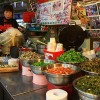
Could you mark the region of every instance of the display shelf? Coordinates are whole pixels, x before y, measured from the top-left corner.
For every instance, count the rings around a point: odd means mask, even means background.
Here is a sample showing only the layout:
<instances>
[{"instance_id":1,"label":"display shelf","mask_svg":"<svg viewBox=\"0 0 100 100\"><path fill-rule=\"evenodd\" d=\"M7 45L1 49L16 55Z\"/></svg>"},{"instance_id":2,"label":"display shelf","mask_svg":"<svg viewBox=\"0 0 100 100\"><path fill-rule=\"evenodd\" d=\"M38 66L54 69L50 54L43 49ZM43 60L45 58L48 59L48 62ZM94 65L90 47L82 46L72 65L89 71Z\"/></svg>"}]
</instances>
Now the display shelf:
<instances>
[{"instance_id":1,"label":"display shelf","mask_svg":"<svg viewBox=\"0 0 100 100\"><path fill-rule=\"evenodd\" d=\"M93 17L100 17L99 13L98 15L94 15L88 16L86 16L90 18Z\"/></svg>"},{"instance_id":2,"label":"display shelf","mask_svg":"<svg viewBox=\"0 0 100 100\"><path fill-rule=\"evenodd\" d=\"M44 25L39 24L35 23L25 23L27 27L28 30L32 32L47 32L47 27Z\"/></svg>"},{"instance_id":3,"label":"display shelf","mask_svg":"<svg viewBox=\"0 0 100 100\"><path fill-rule=\"evenodd\" d=\"M28 31L35 32L47 32L47 31L35 30L30 30Z\"/></svg>"},{"instance_id":4,"label":"display shelf","mask_svg":"<svg viewBox=\"0 0 100 100\"><path fill-rule=\"evenodd\" d=\"M41 24L33 23L25 23L24 21L25 24L30 24L39 25Z\"/></svg>"},{"instance_id":5,"label":"display shelf","mask_svg":"<svg viewBox=\"0 0 100 100\"><path fill-rule=\"evenodd\" d=\"M100 30L100 29L85 29L88 30Z\"/></svg>"}]
</instances>

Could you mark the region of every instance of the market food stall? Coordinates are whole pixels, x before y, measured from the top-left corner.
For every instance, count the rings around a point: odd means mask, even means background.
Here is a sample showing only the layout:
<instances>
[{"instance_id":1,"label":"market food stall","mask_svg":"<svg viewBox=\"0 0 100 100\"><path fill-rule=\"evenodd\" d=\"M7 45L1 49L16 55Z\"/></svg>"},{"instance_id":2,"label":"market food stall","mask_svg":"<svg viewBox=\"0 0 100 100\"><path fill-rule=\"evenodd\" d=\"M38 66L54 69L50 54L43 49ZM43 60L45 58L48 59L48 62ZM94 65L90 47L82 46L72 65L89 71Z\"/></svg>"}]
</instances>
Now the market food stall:
<instances>
[{"instance_id":1,"label":"market food stall","mask_svg":"<svg viewBox=\"0 0 100 100\"><path fill-rule=\"evenodd\" d=\"M9 54L11 55L1 56L0 59L0 100L26 100L24 99L31 100L84 100L88 99L89 100L100 100L100 84L99 86L100 80L100 59L98 54L100 54L96 51L97 46L96 43L98 44L100 39L96 39L99 41L91 41L93 42L91 47L90 50L84 47L80 47L83 43L88 34L86 30L83 29L83 25L84 26L89 22L90 23L91 16L87 16L80 12L83 11L83 5L82 7L78 4L76 4L77 16L78 17L73 16L73 18L77 18L81 21L81 25L76 22L75 20L73 21L70 16L71 14L71 10L72 0L65 0L61 1L59 0L53 1L54 0L47 2L41 4L41 2L37 7L37 15L35 12L34 14L28 21L26 20L27 25L28 25L27 29L32 32L30 35L28 34L27 40L23 42L22 37L18 43L18 40L15 44L14 38L10 38L15 36L17 35L23 37L22 33L21 33L17 29L17 32L12 29L14 34L12 35L9 30L7 32L10 34L0 34L0 39L3 41L0 41L1 45L6 43L11 44L10 46L14 45L18 48L13 47L13 51L10 47ZM36 14L36 23L30 23L33 21L32 17ZM34 4L34 3L30 3L31 9ZM99 2L92 4L95 5L99 5ZM84 8L88 9L88 5L87 4ZM44 32L47 32L46 35L41 34ZM93 12L98 16L100 17L97 13L98 12ZM38 32L40 32L41 36L39 36ZM14 54L17 54L17 57L14 56ZM24 20L26 16L24 14ZM57 38L55 34L55 33L57 33ZM99 24L96 26L99 27ZM94 7L93 5L91 9ZM22 42L25 44L20 43ZM86 13L89 14L89 12ZM84 19L86 18L87 20ZM89 27L88 25L87 28Z\"/></svg>"}]
</instances>

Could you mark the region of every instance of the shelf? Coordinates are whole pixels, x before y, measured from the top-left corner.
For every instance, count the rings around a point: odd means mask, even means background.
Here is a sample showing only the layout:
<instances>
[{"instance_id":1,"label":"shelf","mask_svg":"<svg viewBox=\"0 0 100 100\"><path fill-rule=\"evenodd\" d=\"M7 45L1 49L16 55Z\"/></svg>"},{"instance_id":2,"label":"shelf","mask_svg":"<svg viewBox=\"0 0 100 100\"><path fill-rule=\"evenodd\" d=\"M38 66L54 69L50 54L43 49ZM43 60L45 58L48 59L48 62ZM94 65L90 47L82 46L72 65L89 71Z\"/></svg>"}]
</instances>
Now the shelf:
<instances>
[{"instance_id":1,"label":"shelf","mask_svg":"<svg viewBox=\"0 0 100 100\"><path fill-rule=\"evenodd\" d=\"M100 30L100 29L85 29L88 30Z\"/></svg>"},{"instance_id":2,"label":"shelf","mask_svg":"<svg viewBox=\"0 0 100 100\"><path fill-rule=\"evenodd\" d=\"M37 32L47 32L47 31L35 30L30 30L28 31Z\"/></svg>"},{"instance_id":3,"label":"shelf","mask_svg":"<svg viewBox=\"0 0 100 100\"><path fill-rule=\"evenodd\" d=\"M35 26L36 24L38 25L37 23L26 23L24 22L25 24L34 24ZM40 25L40 24L39 24Z\"/></svg>"},{"instance_id":4,"label":"shelf","mask_svg":"<svg viewBox=\"0 0 100 100\"><path fill-rule=\"evenodd\" d=\"M99 17L100 15L98 14L96 15L86 16L89 17L91 18L92 17Z\"/></svg>"}]
</instances>

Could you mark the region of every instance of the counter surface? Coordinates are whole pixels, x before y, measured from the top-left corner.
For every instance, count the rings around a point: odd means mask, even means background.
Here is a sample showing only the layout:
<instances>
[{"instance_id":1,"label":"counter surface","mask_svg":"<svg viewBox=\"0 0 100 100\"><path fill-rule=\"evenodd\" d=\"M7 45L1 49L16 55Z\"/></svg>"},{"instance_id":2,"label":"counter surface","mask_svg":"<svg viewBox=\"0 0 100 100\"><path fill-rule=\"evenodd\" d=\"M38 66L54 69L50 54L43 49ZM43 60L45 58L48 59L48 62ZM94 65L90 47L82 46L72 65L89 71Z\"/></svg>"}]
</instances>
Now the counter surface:
<instances>
[{"instance_id":1,"label":"counter surface","mask_svg":"<svg viewBox=\"0 0 100 100\"><path fill-rule=\"evenodd\" d=\"M12 73L0 73L0 81L3 87L12 98L11 100L45 100L46 96L47 86L43 86L37 85L32 83L32 77L23 76L22 77L21 72L16 72ZM75 95L74 94L70 100L79 100L79 99L76 94Z\"/></svg>"},{"instance_id":2,"label":"counter surface","mask_svg":"<svg viewBox=\"0 0 100 100\"><path fill-rule=\"evenodd\" d=\"M14 72L12 73L0 73L0 81L5 88L7 90L8 90L9 93L14 96L20 94L27 92L33 91L36 90L43 88L46 88L46 86L42 86L33 84L32 81L32 77L24 76L20 74L22 73L18 72Z\"/></svg>"},{"instance_id":3,"label":"counter surface","mask_svg":"<svg viewBox=\"0 0 100 100\"><path fill-rule=\"evenodd\" d=\"M26 94L26 93L18 96L14 96L14 98L13 96L14 100L46 100L46 94L45 96L47 89L45 88L43 89L38 90L31 92L30 92Z\"/></svg>"}]
</instances>

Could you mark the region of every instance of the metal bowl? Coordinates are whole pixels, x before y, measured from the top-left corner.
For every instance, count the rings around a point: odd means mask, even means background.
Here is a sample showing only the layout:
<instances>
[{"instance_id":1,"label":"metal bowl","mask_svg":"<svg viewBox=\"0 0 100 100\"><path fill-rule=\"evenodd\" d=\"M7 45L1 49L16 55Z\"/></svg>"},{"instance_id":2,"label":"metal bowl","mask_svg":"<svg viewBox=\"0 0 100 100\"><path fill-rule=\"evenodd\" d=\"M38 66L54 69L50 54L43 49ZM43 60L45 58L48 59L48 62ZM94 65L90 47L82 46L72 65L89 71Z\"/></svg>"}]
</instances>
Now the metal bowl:
<instances>
[{"instance_id":1,"label":"metal bowl","mask_svg":"<svg viewBox=\"0 0 100 100\"><path fill-rule=\"evenodd\" d=\"M33 60L20 59L20 61L22 65L22 66L27 67L31 66L30 65L29 63L35 61Z\"/></svg>"},{"instance_id":2,"label":"metal bowl","mask_svg":"<svg viewBox=\"0 0 100 100\"><path fill-rule=\"evenodd\" d=\"M83 75L100 75L99 73L95 73L95 72L88 71L81 69Z\"/></svg>"},{"instance_id":3,"label":"metal bowl","mask_svg":"<svg viewBox=\"0 0 100 100\"><path fill-rule=\"evenodd\" d=\"M88 93L82 91L76 87L76 82L82 78L82 77L75 79L73 83L74 88L76 89L81 100L100 100L100 94L99 96L97 95L92 94ZM84 77L84 76L83 75L83 77Z\"/></svg>"},{"instance_id":4,"label":"metal bowl","mask_svg":"<svg viewBox=\"0 0 100 100\"><path fill-rule=\"evenodd\" d=\"M70 64L77 66L82 63L85 63L83 62L90 60L88 58L84 57L86 60L82 62L69 62L65 61L67 62L57 60L59 63Z\"/></svg>"},{"instance_id":5,"label":"metal bowl","mask_svg":"<svg viewBox=\"0 0 100 100\"><path fill-rule=\"evenodd\" d=\"M44 50L46 47L46 45L42 44L37 44L37 52L40 54L44 54Z\"/></svg>"},{"instance_id":6,"label":"metal bowl","mask_svg":"<svg viewBox=\"0 0 100 100\"><path fill-rule=\"evenodd\" d=\"M32 61L31 63L30 61L30 66L32 71L34 74L43 75L43 67L39 66L34 66ZM39 59L37 60L34 61L40 62L45 60L42 59Z\"/></svg>"},{"instance_id":7,"label":"metal bowl","mask_svg":"<svg viewBox=\"0 0 100 100\"><path fill-rule=\"evenodd\" d=\"M78 65L82 62L78 63L80 62L61 62L59 63L65 64L69 64L77 66L80 66Z\"/></svg>"},{"instance_id":8,"label":"metal bowl","mask_svg":"<svg viewBox=\"0 0 100 100\"><path fill-rule=\"evenodd\" d=\"M66 85L73 82L73 81L75 77L74 77L76 73L78 73L80 71L79 67L78 67L74 65L68 64L54 63L56 64L49 65L43 68L46 68L44 69L44 73L48 81L53 84L56 85L60 86L61 85ZM47 72L48 69L57 67L61 67L62 66L67 67L71 66L71 68L75 70L75 73L68 75L66 74L62 75L56 74L52 74Z\"/></svg>"},{"instance_id":9,"label":"metal bowl","mask_svg":"<svg viewBox=\"0 0 100 100\"><path fill-rule=\"evenodd\" d=\"M37 52L40 54L44 54L44 48L37 48Z\"/></svg>"},{"instance_id":10,"label":"metal bowl","mask_svg":"<svg viewBox=\"0 0 100 100\"><path fill-rule=\"evenodd\" d=\"M30 65L31 69L33 73L39 75L43 75L43 67L39 66L34 66Z\"/></svg>"}]
</instances>

